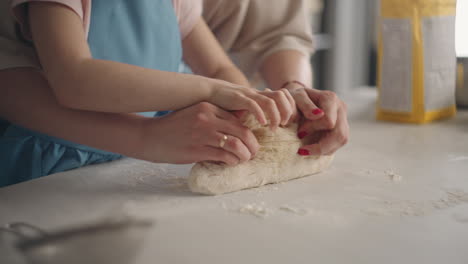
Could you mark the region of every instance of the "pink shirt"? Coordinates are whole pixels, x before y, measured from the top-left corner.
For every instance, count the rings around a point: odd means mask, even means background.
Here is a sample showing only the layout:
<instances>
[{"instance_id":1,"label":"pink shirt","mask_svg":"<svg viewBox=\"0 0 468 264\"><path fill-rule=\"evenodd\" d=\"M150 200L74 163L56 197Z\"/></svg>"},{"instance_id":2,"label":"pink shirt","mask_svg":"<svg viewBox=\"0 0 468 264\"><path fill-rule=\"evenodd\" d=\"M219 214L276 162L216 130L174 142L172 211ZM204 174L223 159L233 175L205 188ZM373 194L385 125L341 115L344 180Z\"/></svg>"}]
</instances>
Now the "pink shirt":
<instances>
[{"instance_id":1,"label":"pink shirt","mask_svg":"<svg viewBox=\"0 0 468 264\"><path fill-rule=\"evenodd\" d=\"M24 23L25 19L26 11L23 4L30 2L52 2L61 4L73 10L82 20L86 35L88 35L90 23L90 17L92 0L11 0L11 7L15 16L22 28L26 38L30 38L31 35L26 23ZM202 0L172 0L174 8L178 21L182 39L183 39L188 35L200 18L202 13Z\"/></svg>"}]
</instances>

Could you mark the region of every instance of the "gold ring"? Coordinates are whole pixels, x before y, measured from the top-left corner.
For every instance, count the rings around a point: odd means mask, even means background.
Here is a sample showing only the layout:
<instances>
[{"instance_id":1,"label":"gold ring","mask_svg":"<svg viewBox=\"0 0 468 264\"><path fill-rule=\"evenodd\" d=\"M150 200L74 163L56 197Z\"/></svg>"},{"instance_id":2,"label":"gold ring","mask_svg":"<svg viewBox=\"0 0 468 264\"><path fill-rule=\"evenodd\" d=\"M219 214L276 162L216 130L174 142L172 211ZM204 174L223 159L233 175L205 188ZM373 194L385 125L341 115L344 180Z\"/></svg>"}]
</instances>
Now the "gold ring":
<instances>
[{"instance_id":1,"label":"gold ring","mask_svg":"<svg viewBox=\"0 0 468 264\"><path fill-rule=\"evenodd\" d=\"M219 147L222 148L223 148L228 138L228 136L226 135L222 135L224 136L220 139L219 143Z\"/></svg>"}]
</instances>

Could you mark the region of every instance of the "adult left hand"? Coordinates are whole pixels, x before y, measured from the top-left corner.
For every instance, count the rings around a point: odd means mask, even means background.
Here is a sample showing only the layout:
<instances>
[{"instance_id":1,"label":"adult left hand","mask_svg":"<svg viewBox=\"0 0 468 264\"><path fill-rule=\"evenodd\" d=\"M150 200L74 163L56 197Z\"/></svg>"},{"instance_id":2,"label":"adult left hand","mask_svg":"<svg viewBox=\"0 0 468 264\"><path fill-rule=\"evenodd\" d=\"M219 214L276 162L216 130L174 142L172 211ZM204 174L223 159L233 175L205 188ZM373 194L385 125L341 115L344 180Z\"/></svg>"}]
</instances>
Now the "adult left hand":
<instances>
[{"instance_id":1,"label":"adult left hand","mask_svg":"<svg viewBox=\"0 0 468 264\"><path fill-rule=\"evenodd\" d=\"M331 155L347 143L349 138L349 125L347 119L347 106L334 92L328 91L324 91L301 87L287 87L295 101L298 108L302 114L299 121L298 136L300 139L306 138L310 139L311 144L305 145L298 150L298 154L303 156L314 155Z\"/></svg>"}]
</instances>

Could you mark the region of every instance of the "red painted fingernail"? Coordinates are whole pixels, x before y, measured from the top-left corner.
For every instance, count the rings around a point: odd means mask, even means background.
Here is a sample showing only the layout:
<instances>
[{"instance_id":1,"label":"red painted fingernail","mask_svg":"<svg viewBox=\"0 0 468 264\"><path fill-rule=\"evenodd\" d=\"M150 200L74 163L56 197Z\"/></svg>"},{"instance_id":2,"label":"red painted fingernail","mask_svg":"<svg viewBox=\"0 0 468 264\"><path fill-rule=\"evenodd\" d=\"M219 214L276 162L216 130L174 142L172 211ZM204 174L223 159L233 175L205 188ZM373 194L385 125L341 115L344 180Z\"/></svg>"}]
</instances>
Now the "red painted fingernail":
<instances>
[{"instance_id":1,"label":"red painted fingernail","mask_svg":"<svg viewBox=\"0 0 468 264\"><path fill-rule=\"evenodd\" d=\"M310 152L308 150L304 149L299 149L298 152L299 155L304 156L309 156L310 154Z\"/></svg>"},{"instance_id":2,"label":"red painted fingernail","mask_svg":"<svg viewBox=\"0 0 468 264\"><path fill-rule=\"evenodd\" d=\"M300 132L297 134L297 135L299 139L302 139L308 135L308 133L304 131Z\"/></svg>"},{"instance_id":3,"label":"red painted fingernail","mask_svg":"<svg viewBox=\"0 0 468 264\"><path fill-rule=\"evenodd\" d=\"M315 109L311 112L315 115L319 115L323 113L323 110L322 110L318 108L316 109Z\"/></svg>"}]
</instances>

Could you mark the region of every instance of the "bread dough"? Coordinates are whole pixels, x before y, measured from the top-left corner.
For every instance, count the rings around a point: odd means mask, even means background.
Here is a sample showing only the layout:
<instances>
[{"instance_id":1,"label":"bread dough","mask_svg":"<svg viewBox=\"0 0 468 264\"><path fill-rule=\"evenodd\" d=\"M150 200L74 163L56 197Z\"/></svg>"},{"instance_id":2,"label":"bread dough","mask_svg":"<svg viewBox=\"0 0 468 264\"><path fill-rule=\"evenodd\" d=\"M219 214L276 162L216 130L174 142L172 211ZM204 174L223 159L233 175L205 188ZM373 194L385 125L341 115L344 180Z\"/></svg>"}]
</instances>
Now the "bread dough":
<instances>
[{"instance_id":1,"label":"bread dough","mask_svg":"<svg viewBox=\"0 0 468 264\"><path fill-rule=\"evenodd\" d=\"M261 146L256 156L250 161L234 166L223 165L210 162L201 162L196 164L192 167L188 182L189 187L191 191L198 193L210 195L215 195L237 191L244 189L251 188L273 183L277 183L302 177L320 172L330 166L334 156L301 156L297 154L298 149L302 146L303 142L297 137L297 123L285 128L280 127L274 132L267 127L261 126L252 115L248 115L243 124L252 130Z\"/></svg>"}]
</instances>

